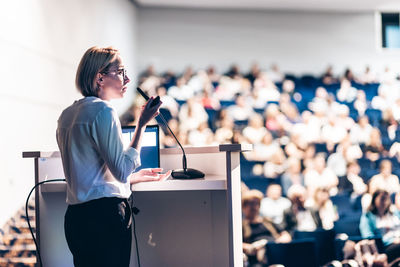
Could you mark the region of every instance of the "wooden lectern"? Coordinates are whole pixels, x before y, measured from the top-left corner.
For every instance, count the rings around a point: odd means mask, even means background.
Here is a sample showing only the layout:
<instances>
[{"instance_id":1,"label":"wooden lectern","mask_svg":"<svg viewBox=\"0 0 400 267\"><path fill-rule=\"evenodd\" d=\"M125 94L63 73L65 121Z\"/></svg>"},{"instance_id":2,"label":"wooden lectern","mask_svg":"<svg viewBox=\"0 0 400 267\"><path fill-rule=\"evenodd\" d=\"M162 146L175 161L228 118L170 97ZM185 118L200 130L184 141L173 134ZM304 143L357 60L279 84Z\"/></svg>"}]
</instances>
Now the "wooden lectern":
<instances>
[{"instance_id":1,"label":"wooden lectern","mask_svg":"<svg viewBox=\"0 0 400 267\"><path fill-rule=\"evenodd\" d=\"M240 152L251 150L252 145L233 144L215 146L185 148L188 166L205 172L205 179L187 180L175 180L171 179L161 182L147 182L133 185L135 206L141 211L135 217L139 254L142 266L149 267L169 266L174 267L197 266L201 267L242 266L242 230L240 168ZM36 232L44 266L68 267L73 266L71 253L68 248L64 235L64 216L66 209L66 184L62 182L42 184L35 196L36 208ZM51 179L64 178L61 160L59 152L24 152L22 157L35 159L35 183ZM160 164L165 170L182 168L182 154L179 148L161 149ZM137 266L137 260L135 243L133 236L131 266Z\"/></svg>"}]
</instances>

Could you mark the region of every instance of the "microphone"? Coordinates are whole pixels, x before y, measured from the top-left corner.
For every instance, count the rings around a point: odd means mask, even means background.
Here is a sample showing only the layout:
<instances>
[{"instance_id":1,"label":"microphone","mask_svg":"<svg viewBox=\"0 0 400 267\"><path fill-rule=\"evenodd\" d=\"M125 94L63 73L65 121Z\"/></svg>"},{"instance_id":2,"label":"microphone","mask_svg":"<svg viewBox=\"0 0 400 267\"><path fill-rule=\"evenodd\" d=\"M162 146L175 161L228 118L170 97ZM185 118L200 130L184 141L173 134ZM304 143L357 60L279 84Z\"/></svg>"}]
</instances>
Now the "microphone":
<instances>
[{"instance_id":1,"label":"microphone","mask_svg":"<svg viewBox=\"0 0 400 267\"><path fill-rule=\"evenodd\" d=\"M183 169L181 169L173 170L171 176L176 179L191 179L204 178L205 174L202 172L198 170L191 168L187 168L187 162L186 155L184 149L177 138L172 131L169 126L163 115L160 113L158 116L161 118L164 124L172 135L181 149L183 153L182 161ZM137 87L137 90L142 96L146 101L149 100L149 96L143 91L142 92L141 88ZM157 104L160 100L160 97L158 96L152 101L157 101ZM153 106L156 105L155 103Z\"/></svg>"}]
</instances>

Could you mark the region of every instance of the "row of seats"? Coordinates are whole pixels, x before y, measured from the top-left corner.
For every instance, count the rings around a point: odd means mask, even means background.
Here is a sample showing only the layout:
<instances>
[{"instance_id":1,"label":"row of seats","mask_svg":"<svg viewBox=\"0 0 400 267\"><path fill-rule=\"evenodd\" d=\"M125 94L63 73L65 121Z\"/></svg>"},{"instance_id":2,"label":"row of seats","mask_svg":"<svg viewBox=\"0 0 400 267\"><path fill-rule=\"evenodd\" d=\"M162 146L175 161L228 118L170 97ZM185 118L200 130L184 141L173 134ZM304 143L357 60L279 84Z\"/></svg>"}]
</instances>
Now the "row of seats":
<instances>
[{"instance_id":1,"label":"row of seats","mask_svg":"<svg viewBox=\"0 0 400 267\"><path fill-rule=\"evenodd\" d=\"M319 230L312 232L295 232L292 242L288 243L268 243L266 248L267 252L268 264L282 264L286 267L314 267L321 266L333 260L343 260L343 248L346 240L351 240L356 242L363 239L359 236L352 236L348 238L336 238L338 232L334 229L330 230ZM383 253L383 244L381 238L374 238L379 252Z\"/></svg>"}]
</instances>

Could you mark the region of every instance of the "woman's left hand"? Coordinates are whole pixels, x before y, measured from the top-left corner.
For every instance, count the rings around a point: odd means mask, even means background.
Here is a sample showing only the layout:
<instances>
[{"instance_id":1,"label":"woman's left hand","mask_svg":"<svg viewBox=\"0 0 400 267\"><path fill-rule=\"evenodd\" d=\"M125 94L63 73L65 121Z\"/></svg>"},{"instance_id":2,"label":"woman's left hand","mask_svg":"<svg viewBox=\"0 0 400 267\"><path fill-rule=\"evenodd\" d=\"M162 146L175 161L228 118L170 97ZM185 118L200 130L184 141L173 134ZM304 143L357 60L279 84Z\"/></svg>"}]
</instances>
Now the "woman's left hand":
<instances>
[{"instance_id":1,"label":"woman's left hand","mask_svg":"<svg viewBox=\"0 0 400 267\"><path fill-rule=\"evenodd\" d=\"M167 179L171 174L172 170L165 172L167 173L162 174L163 168L146 168L148 169L143 169L139 171L132 174L131 176L130 183L133 184L143 182L159 181L163 181Z\"/></svg>"}]
</instances>

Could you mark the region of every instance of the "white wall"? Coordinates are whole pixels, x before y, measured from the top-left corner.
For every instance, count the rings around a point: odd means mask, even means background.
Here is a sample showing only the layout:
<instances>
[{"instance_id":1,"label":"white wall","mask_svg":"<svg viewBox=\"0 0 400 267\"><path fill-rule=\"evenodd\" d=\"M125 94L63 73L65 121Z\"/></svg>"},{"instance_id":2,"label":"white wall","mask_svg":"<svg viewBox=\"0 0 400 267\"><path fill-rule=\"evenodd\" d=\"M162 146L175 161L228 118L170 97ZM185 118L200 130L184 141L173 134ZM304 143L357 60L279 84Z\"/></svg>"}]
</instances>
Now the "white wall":
<instances>
[{"instance_id":1,"label":"white wall","mask_svg":"<svg viewBox=\"0 0 400 267\"><path fill-rule=\"evenodd\" d=\"M185 9L140 8L138 14L138 33L139 69L143 70L148 64L153 63L159 71L171 68L180 71L189 64L197 68L203 68L210 64L214 64L220 72L225 71L231 63L238 63L246 72L253 61L257 61L267 68L275 61L283 70L298 74L305 73L321 73L329 63L333 64L336 72L342 72L346 66L353 67L355 71L363 71L367 64L380 71L385 64L393 64L399 67L400 53L388 55L377 52L375 34L375 18L373 13L330 13L278 11L197 10Z\"/></svg>"},{"instance_id":2,"label":"white wall","mask_svg":"<svg viewBox=\"0 0 400 267\"><path fill-rule=\"evenodd\" d=\"M105 46L112 45L120 50L129 73L135 73L136 51L136 8L130 0L72 0L66 1L56 0L20 0L16 1L2 1L0 8L0 51L2 51L0 70L2 81L0 88L0 149L0 227L4 224L6 219L13 215L16 209L22 206L34 180L33 159L22 159L22 151L47 151L58 150L55 137L56 122L61 111L75 100L81 98L74 86L75 72L80 59L86 49L94 45ZM129 104L133 94L129 92L124 101L117 101L116 106L121 113ZM134 89L132 81L131 89Z\"/></svg>"}]
</instances>

